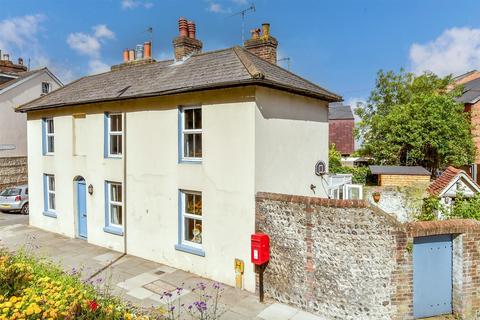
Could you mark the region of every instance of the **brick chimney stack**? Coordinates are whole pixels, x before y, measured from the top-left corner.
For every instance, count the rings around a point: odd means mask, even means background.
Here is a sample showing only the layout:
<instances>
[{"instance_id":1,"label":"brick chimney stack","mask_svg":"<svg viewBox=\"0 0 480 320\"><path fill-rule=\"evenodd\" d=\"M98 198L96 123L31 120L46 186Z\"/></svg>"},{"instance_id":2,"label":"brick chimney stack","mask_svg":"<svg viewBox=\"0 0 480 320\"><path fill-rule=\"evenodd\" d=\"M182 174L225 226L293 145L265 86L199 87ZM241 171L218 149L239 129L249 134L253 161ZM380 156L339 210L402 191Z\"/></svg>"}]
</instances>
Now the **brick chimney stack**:
<instances>
[{"instance_id":1,"label":"brick chimney stack","mask_svg":"<svg viewBox=\"0 0 480 320\"><path fill-rule=\"evenodd\" d=\"M247 50L265 60L275 64L277 63L277 51L278 43L277 39L270 35L270 23L262 23L262 34L259 29L255 29L251 31L252 37L244 42L244 46Z\"/></svg>"},{"instance_id":2,"label":"brick chimney stack","mask_svg":"<svg viewBox=\"0 0 480 320\"><path fill-rule=\"evenodd\" d=\"M196 24L192 21L188 21L183 17L178 20L179 30L179 36L174 39L173 43L175 58L176 61L180 61L184 58L196 53L200 53L202 49L202 42L196 39Z\"/></svg>"},{"instance_id":3,"label":"brick chimney stack","mask_svg":"<svg viewBox=\"0 0 480 320\"><path fill-rule=\"evenodd\" d=\"M2 55L0 50L0 72L11 73L18 73L27 71L27 65L26 67L23 63L23 59L22 58L18 58L18 64L13 63L10 59L10 55L8 54L3 54L3 60L2 57L1 59Z\"/></svg>"}]
</instances>

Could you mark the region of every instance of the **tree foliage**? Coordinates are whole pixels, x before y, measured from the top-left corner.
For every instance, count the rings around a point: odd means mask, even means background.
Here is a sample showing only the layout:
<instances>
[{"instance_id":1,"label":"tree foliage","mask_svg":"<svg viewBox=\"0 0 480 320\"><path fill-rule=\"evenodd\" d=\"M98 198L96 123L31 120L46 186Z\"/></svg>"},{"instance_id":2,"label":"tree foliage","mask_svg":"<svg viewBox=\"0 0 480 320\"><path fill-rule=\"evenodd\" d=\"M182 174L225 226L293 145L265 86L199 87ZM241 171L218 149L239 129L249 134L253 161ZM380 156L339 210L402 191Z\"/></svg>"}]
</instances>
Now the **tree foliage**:
<instances>
[{"instance_id":1,"label":"tree foliage","mask_svg":"<svg viewBox=\"0 0 480 320\"><path fill-rule=\"evenodd\" d=\"M366 105L362 108L357 108L356 112L361 120L355 134L364 142L359 152L363 155L373 157L376 163L388 165L421 165L429 169L433 172L437 169L448 165L461 166L472 162L475 154L475 149L472 137L469 116L464 110L463 106L455 101L461 92L461 88L454 88L451 76L441 78L431 73L426 73L419 76L401 70L399 73L379 71L375 86Z\"/></svg>"},{"instance_id":2,"label":"tree foliage","mask_svg":"<svg viewBox=\"0 0 480 320\"><path fill-rule=\"evenodd\" d=\"M368 167L350 167L342 166L341 161L341 156L340 152L336 149L335 144L331 144L329 150L329 172L331 173L348 174L352 174L352 182L354 183L365 184L368 172Z\"/></svg>"}]
</instances>

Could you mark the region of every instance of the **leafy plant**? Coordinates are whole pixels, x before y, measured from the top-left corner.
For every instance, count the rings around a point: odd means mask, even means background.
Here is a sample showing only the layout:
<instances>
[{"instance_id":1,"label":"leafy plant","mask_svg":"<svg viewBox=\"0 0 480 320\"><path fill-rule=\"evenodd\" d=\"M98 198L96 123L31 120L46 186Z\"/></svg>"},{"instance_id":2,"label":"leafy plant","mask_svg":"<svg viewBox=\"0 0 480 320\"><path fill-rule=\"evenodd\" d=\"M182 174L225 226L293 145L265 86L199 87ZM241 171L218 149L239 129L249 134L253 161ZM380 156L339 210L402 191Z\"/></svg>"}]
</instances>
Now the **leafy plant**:
<instances>
[{"instance_id":1,"label":"leafy plant","mask_svg":"<svg viewBox=\"0 0 480 320\"><path fill-rule=\"evenodd\" d=\"M456 198L452 209L447 214L448 218L452 218L473 219L480 220L480 194L476 194L473 198L467 198L460 195Z\"/></svg>"},{"instance_id":2,"label":"leafy plant","mask_svg":"<svg viewBox=\"0 0 480 320\"><path fill-rule=\"evenodd\" d=\"M376 87L372 92L366 105L355 110L361 120L355 134L364 140L360 151L362 155L373 157L376 163L394 165L421 165L430 169L433 174L438 168L448 165L459 166L473 162L475 149L472 137L469 116L464 110L464 106L455 100L461 92L461 87L455 88L451 76L441 78L431 73L427 73L418 76L402 70L398 73L380 71L377 76Z\"/></svg>"},{"instance_id":3,"label":"leafy plant","mask_svg":"<svg viewBox=\"0 0 480 320\"><path fill-rule=\"evenodd\" d=\"M336 149L335 144L331 144L329 150L329 172L331 173L348 174L352 174L352 183L365 184L369 170L367 167L352 167L342 166L341 161L341 154Z\"/></svg>"}]
</instances>

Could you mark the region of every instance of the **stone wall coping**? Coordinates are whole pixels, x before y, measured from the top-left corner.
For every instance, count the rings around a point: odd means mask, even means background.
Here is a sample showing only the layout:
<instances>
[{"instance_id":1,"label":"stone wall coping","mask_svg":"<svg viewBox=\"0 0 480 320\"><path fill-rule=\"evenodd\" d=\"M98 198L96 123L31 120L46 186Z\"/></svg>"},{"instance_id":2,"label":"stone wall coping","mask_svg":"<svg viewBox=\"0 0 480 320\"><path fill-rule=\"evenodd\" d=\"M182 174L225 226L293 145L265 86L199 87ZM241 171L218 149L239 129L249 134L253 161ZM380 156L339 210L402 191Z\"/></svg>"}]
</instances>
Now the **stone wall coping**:
<instances>
[{"instance_id":1,"label":"stone wall coping","mask_svg":"<svg viewBox=\"0 0 480 320\"><path fill-rule=\"evenodd\" d=\"M371 207L367 200L352 200L332 199L316 197L294 195L274 193L262 192L258 192L256 196L257 200L267 200L288 202L297 203L301 203L313 205L318 205L330 207L345 208L366 208Z\"/></svg>"},{"instance_id":2,"label":"stone wall coping","mask_svg":"<svg viewBox=\"0 0 480 320\"><path fill-rule=\"evenodd\" d=\"M444 234L458 234L470 232L480 230L480 221L472 219L451 219L447 220L425 221L421 221L411 222L406 224L407 233L412 237L425 236Z\"/></svg>"}]
</instances>

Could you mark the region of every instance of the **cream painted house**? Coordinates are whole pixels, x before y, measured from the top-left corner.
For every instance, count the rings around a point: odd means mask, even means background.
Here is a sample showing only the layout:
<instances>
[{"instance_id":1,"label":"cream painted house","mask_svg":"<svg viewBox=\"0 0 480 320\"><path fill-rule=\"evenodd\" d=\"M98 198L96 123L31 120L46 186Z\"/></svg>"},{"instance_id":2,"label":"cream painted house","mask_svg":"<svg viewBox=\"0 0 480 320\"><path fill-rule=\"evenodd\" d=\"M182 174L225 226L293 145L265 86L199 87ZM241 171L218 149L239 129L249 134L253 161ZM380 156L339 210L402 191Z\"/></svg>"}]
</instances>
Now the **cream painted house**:
<instances>
[{"instance_id":1,"label":"cream painted house","mask_svg":"<svg viewBox=\"0 0 480 320\"><path fill-rule=\"evenodd\" d=\"M326 197L327 188L322 177L315 175L315 163L322 159L328 164L328 103L342 98L285 70L242 47L200 53L201 42L194 38L182 35L174 40L176 60L155 62L148 56L130 62L127 52L125 64L112 67L112 71L82 78L40 99L20 107L18 111L27 113L30 197L30 223L34 226L71 237L83 238L88 242L176 267L231 285L235 284L234 258L245 261L244 289L255 291L254 265L250 263L250 235L255 232L255 196L257 192L271 192Z\"/></svg>"}]
</instances>

